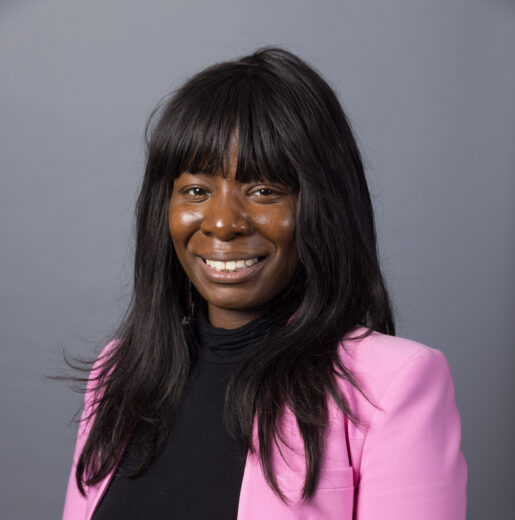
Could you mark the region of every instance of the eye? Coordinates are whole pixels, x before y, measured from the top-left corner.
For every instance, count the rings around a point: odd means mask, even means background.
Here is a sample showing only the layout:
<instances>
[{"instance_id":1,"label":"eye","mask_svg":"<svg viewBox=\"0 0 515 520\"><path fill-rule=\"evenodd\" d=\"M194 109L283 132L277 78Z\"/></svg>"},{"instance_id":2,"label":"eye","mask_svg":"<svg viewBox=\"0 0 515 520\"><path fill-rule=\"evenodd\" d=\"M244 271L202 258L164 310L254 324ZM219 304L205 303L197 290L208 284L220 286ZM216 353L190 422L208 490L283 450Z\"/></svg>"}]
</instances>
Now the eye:
<instances>
[{"instance_id":1,"label":"eye","mask_svg":"<svg viewBox=\"0 0 515 520\"><path fill-rule=\"evenodd\" d=\"M191 199L197 199L202 198L206 196L207 192L208 191L203 188L198 186L192 186L194 187L187 188L181 191L181 193Z\"/></svg>"},{"instance_id":2,"label":"eye","mask_svg":"<svg viewBox=\"0 0 515 520\"><path fill-rule=\"evenodd\" d=\"M275 191L269 188L260 188L253 193L259 193L261 194L259 195L266 196L277 193Z\"/></svg>"},{"instance_id":3,"label":"eye","mask_svg":"<svg viewBox=\"0 0 515 520\"><path fill-rule=\"evenodd\" d=\"M259 199L265 201L270 201L275 199L283 194L282 192L276 189L268 187L261 187L251 192L250 195L255 196Z\"/></svg>"}]
</instances>

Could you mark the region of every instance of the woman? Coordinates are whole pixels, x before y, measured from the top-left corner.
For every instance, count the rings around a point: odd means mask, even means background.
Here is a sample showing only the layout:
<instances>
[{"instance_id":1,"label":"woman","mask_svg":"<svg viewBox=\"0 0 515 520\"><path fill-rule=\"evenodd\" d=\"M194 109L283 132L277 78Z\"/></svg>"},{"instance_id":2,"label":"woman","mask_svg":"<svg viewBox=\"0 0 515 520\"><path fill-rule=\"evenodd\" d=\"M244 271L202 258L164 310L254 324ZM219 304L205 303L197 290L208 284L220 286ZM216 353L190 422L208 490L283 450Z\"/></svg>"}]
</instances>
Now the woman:
<instances>
[{"instance_id":1,"label":"woman","mask_svg":"<svg viewBox=\"0 0 515 520\"><path fill-rule=\"evenodd\" d=\"M290 52L268 46L235 61L216 64L193 76L154 113L147 128L147 165L137 207L134 291L129 310L90 374L62 519L258 519L457 520L465 518L467 466L460 448L461 426L450 369L444 353L420 343L396 337L389 299L378 262L373 212L360 155L347 119L333 91L317 72Z\"/></svg>"}]
</instances>

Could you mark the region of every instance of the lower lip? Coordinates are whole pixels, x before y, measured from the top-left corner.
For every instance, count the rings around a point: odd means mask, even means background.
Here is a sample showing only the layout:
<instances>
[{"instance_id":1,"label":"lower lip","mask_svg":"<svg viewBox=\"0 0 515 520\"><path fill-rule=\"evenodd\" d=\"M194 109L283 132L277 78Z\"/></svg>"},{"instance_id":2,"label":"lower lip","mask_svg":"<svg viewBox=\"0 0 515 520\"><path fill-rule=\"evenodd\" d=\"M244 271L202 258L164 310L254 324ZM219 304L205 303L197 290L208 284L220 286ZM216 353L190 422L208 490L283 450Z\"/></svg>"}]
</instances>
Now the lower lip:
<instances>
[{"instance_id":1,"label":"lower lip","mask_svg":"<svg viewBox=\"0 0 515 520\"><path fill-rule=\"evenodd\" d=\"M208 278L215 282L234 283L245 281L253 276L259 271L266 260L266 257L261 260L257 263L241 271L229 272L221 272L214 269L204 262L201 257L197 257Z\"/></svg>"}]
</instances>

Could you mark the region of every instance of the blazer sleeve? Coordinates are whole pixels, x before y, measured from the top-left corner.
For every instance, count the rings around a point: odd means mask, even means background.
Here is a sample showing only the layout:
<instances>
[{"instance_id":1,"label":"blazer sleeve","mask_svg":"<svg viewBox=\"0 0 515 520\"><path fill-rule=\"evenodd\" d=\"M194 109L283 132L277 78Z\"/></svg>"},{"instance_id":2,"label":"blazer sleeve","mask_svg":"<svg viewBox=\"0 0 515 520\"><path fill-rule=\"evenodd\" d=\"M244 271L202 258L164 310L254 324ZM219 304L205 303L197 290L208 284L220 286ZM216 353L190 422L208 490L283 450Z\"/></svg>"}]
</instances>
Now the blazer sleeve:
<instances>
[{"instance_id":1,"label":"blazer sleeve","mask_svg":"<svg viewBox=\"0 0 515 520\"><path fill-rule=\"evenodd\" d=\"M387 388L379 405L382 409L375 410L364 442L356 500L356 520L466 520L466 500L467 466L464 456L460 449L461 437L461 421L455 398L454 386L448 361L441 351L427 347L423 354L415 355L398 372Z\"/></svg>"},{"instance_id":2,"label":"blazer sleeve","mask_svg":"<svg viewBox=\"0 0 515 520\"><path fill-rule=\"evenodd\" d=\"M82 495L77 487L75 475L77 463L87 439L94 417L92 416L89 421L85 420L91 411L92 403L94 396L94 382L92 379L97 373L99 363L110 348L118 341L114 340L106 345L95 362L91 370L84 397L84 406L77 432L72 464L68 480L63 513L62 520L77 520L86 518L88 511L88 486L83 486L87 496Z\"/></svg>"}]
</instances>

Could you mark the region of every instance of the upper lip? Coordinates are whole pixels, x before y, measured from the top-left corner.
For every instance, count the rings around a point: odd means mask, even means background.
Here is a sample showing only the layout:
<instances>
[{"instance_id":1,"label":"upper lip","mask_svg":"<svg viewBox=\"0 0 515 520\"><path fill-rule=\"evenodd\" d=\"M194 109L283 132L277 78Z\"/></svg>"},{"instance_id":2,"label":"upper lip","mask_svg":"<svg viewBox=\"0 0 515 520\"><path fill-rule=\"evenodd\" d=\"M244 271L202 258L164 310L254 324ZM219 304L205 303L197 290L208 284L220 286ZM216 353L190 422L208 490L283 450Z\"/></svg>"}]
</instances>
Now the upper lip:
<instances>
[{"instance_id":1,"label":"upper lip","mask_svg":"<svg viewBox=\"0 0 515 520\"><path fill-rule=\"evenodd\" d=\"M202 254L197 255L204 259L208 259L212 260L225 262L233 260L245 260L249 259L258 258L267 255L259 254L254 254L244 253L240 254L236 253L226 254L215 253L211 254L206 255Z\"/></svg>"}]
</instances>

